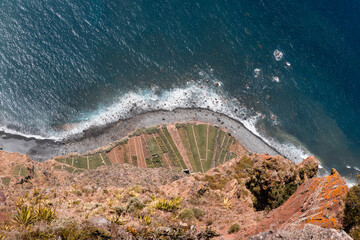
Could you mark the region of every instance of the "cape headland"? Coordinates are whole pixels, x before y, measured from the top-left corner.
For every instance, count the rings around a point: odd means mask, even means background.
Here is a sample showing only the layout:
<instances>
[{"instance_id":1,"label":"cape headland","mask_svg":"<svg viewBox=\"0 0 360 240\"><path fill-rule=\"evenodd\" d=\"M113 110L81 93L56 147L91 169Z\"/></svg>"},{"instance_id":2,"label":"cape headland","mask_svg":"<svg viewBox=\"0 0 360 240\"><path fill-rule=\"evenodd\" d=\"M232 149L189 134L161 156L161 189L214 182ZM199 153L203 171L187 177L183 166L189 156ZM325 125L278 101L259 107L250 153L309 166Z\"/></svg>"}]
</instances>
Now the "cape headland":
<instances>
[{"instance_id":1,"label":"cape headland","mask_svg":"<svg viewBox=\"0 0 360 240\"><path fill-rule=\"evenodd\" d=\"M343 230L354 233L358 225L352 222L350 227L344 219L344 211L349 211L345 204L349 190L343 178L334 169L329 176L318 178L318 162L316 158L310 157L297 164L279 155L271 156L266 151L274 151L264 143L258 148L263 153L255 153L249 150L257 147L254 141L261 140L252 135L251 143L237 140L237 134L247 137L243 129L228 129L221 127L222 122L232 120L224 119L218 125L196 121L171 123L139 128L120 139L105 146L82 153L70 153L66 155L54 157L43 162L35 161L23 154L0 151L0 160L3 166L0 171L1 182L0 231L4 239L88 239L289 239L352 239ZM94 134L90 139L85 132L80 144L103 136ZM106 134L115 134L113 125ZM210 114L217 121L217 116ZM78 144L74 142L70 146Z\"/></svg>"}]
</instances>

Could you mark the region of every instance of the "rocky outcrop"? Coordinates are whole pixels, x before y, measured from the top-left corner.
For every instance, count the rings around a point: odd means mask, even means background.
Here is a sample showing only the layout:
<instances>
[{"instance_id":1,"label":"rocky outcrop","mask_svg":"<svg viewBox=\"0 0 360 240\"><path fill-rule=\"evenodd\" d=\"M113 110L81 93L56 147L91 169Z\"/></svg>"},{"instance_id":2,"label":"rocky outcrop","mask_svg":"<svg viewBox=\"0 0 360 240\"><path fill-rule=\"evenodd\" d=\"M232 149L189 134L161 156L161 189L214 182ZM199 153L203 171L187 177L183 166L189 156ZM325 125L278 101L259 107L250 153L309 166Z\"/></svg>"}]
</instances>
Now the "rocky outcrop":
<instances>
[{"instance_id":1,"label":"rocky outcrop","mask_svg":"<svg viewBox=\"0 0 360 240\"><path fill-rule=\"evenodd\" d=\"M246 170L249 172L249 176L246 182L246 187L251 191L254 196L254 206L257 211L266 210L271 210L283 204L297 189L303 182L316 176L318 171L318 162L316 158L312 157L307 158L302 162L296 165L291 161L281 156L271 156L263 154L252 156L253 168Z\"/></svg>"},{"instance_id":2,"label":"rocky outcrop","mask_svg":"<svg viewBox=\"0 0 360 240\"><path fill-rule=\"evenodd\" d=\"M269 212L266 217L257 224L253 230L248 232L248 236L269 230L288 229L289 227L293 228L302 229L306 223L310 223L325 228L342 229L342 215L344 207L344 199L348 191L348 188L344 180L334 168L330 175L322 178L314 178L305 182L299 188L283 205Z\"/></svg>"},{"instance_id":3,"label":"rocky outcrop","mask_svg":"<svg viewBox=\"0 0 360 240\"><path fill-rule=\"evenodd\" d=\"M310 240L308 239L317 240L331 239L334 240L352 240L352 238L342 230L338 231L334 229L323 228L319 226L311 224L305 224L302 229L297 229L297 226L293 229L269 231L268 232L260 233L256 235L249 238L249 240Z\"/></svg>"}]
</instances>

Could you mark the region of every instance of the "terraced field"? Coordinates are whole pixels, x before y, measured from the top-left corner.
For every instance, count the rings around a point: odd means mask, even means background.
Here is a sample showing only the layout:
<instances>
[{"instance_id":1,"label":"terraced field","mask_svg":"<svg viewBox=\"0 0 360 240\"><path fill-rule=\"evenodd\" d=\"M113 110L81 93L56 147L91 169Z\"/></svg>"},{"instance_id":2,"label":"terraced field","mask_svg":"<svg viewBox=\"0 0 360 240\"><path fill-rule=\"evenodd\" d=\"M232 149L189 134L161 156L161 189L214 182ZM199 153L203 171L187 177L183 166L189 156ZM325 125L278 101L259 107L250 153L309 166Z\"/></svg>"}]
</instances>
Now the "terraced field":
<instances>
[{"instance_id":1,"label":"terraced field","mask_svg":"<svg viewBox=\"0 0 360 240\"><path fill-rule=\"evenodd\" d=\"M228 133L218 128L208 124L173 124L143 129L139 129L128 136L128 138L122 140L105 150L95 154L78 156L60 157L56 158L57 164L54 168L65 170L71 172L76 172L96 168L103 165L108 165L116 163L121 164L128 163L143 168L164 167L173 169L176 168L185 170L186 169L192 172L205 172L211 168L237 157L237 151L239 143Z\"/></svg>"}]
</instances>

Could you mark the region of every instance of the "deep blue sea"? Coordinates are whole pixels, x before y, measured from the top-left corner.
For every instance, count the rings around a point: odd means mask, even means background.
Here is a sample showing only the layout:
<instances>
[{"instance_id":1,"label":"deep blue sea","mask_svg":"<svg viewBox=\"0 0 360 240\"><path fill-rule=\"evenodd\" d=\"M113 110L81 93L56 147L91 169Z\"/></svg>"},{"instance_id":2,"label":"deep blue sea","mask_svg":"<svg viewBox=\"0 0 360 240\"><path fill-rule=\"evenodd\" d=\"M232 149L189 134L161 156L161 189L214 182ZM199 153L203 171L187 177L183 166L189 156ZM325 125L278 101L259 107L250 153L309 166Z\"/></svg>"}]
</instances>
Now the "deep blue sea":
<instances>
[{"instance_id":1,"label":"deep blue sea","mask_svg":"<svg viewBox=\"0 0 360 240\"><path fill-rule=\"evenodd\" d=\"M282 1L278 0L189 1L69 0L56 1L2 0L0 4L0 130L33 137L59 139L81 131L92 125L103 125L138 113L159 109L173 109L181 107L201 107L224 113L241 121L252 131L295 162L308 155L316 155L321 161L321 165L328 170L334 167L350 180L360 171L360 2L353 0ZM282 58L277 60L273 54L277 49Z\"/></svg>"}]
</instances>

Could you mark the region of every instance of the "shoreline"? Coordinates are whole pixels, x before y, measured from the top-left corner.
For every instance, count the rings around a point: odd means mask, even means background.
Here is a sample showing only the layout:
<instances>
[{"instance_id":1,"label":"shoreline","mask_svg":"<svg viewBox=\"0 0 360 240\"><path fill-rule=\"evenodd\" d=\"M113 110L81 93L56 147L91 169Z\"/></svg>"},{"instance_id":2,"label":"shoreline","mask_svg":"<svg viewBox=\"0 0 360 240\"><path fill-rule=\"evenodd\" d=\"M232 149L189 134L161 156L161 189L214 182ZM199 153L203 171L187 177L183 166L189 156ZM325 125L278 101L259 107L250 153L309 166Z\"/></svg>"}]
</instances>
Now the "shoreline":
<instances>
[{"instance_id":1,"label":"shoreline","mask_svg":"<svg viewBox=\"0 0 360 240\"><path fill-rule=\"evenodd\" d=\"M95 126L85 130L82 134L78 134L65 139L61 142L57 142L52 140L42 140L31 138L0 132L0 148L5 151L22 153L29 155L33 160L42 161L61 155L66 155L70 153L78 153L82 154L108 145L127 136L132 132L139 128L145 128L165 124L180 122L205 122L224 129L229 132L247 149L251 152L262 153L267 153L271 155L281 155L278 151L270 146L244 126L241 122L221 113L217 113L207 109L198 108L190 109L179 108L172 111L162 110L156 110L138 114L130 118L119 120L116 122L108 124L104 126Z\"/></svg>"}]
</instances>

